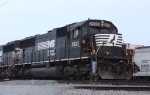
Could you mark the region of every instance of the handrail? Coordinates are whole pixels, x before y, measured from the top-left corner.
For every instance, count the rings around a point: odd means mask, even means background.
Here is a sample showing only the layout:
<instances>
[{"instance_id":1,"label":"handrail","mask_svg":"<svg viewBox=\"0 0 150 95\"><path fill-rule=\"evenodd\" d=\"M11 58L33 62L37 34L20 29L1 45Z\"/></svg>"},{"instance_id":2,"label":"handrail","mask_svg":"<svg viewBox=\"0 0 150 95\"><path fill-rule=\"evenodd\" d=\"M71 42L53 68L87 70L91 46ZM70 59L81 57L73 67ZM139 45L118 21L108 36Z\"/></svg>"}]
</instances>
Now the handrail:
<instances>
[{"instance_id":1,"label":"handrail","mask_svg":"<svg viewBox=\"0 0 150 95\"><path fill-rule=\"evenodd\" d=\"M116 65L120 63L124 63L124 64L129 65L129 63L126 63L123 61L122 62L120 61L116 63L114 63L114 64L107 60L108 63L112 65Z\"/></svg>"},{"instance_id":2,"label":"handrail","mask_svg":"<svg viewBox=\"0 0 150 95\"><path fill-rule=\"evenodd\" d=\"M127 47L130 49L128 49L131 55L132 59L132 63L134 62L134 58L130 48L127 44ZM135 64L133 64L133 65L134 65Z\"/></svg>"}]
</instances>

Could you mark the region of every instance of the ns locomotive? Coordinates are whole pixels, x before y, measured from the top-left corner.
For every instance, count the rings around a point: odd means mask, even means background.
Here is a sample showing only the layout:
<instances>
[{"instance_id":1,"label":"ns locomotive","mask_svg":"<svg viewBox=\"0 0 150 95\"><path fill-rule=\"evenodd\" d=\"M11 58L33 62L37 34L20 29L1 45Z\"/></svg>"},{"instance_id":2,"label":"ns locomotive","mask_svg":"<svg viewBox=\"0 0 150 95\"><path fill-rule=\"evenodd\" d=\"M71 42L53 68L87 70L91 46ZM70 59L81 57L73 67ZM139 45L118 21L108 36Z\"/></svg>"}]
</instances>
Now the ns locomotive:
<instances>
[{"instance_id":1,"label":"ns locomotive","mask_svg":"<svg viewBox=\"0 0 150 95\"><path fill-rule=\"evenodd\" d=\"M130 49L127 49L127 45L122 43L122 34L118 33L116 26L112 22L104 20L95 20L89 19L87 20L70 24L59 28L55 28L51 31L49 31L45 34L37 35L29 37L23 39L10 42L4 45L0 46L0 76L3 78L7 77L14 78L19 78L17 77L26 78L32 77L37 78L66 78L71 79L78 78L85 79L89 78L91 70L91 49L95 49L97 53L97 72L100 79L131 79L132 75L132 55Z\"/></svg>"}]
</instances>

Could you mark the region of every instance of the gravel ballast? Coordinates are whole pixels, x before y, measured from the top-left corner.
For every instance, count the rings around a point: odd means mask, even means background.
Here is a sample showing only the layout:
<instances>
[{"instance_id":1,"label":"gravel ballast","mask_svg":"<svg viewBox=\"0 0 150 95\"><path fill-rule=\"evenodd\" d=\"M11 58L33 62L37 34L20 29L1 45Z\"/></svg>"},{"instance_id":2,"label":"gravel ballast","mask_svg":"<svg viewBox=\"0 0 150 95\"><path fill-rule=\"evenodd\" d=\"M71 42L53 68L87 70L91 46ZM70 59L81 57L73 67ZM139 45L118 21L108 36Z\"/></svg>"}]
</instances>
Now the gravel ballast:
<instances>
[{"instance_id":1,"label":"gravel ballast","mask_svg":"<svg viewBox=\"0 0 150 95\"><path fill-rule=\"evenodd\" d=\"M58 81L52 80L11 80L13 81L8 81L0 82L0 95L130 95L149 95L150 92L148 91L119 91L107 90L109 91L103 90L95 90L79 89L75 89L74 85L75 86L81 86L85 85L89 86L92 84L60 84L56 82ZM103 86L111 86L109 85L100 85Z\"/></svg>"},{"instance_id":2,"label":"gravel ballast","mask_svg":"<svg viewBox=\"0 0 150 95\"><path fill-rule=\"evenodd\" d=\"M149 92L150 94L150 92L146 91L111 91L113 90L105 91L97 91L91 90L79 89L75 89L73 90L69 90L58 95L150 95Z\"/></svg>"}]
</instances>

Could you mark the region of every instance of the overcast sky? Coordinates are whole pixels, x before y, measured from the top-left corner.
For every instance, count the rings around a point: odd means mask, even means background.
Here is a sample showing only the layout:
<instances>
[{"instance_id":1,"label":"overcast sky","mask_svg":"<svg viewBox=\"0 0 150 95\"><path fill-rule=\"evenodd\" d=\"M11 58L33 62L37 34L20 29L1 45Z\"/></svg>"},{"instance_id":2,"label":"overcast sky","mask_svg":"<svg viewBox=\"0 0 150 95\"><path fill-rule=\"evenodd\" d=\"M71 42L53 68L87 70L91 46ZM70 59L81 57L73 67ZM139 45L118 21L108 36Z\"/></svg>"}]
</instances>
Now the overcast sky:
<instances>
[{"instance_id":1,"label":"overcast sky","mask_svg":"<svg viewBox=\"0 0 150 95\"><path fill-rule=\"evenodd\" d=\"M0 0L0 45L5 44L10 41L22 39L26 37L38 34L42 34L54 28L63 26L70 23L82 21L88 19L88 18L93 19L107 20L112 22L118 29L119 33L122 33L123 37L125 43L128 43L142 45L150 45L150 12L150 0L10 0L6 2L8 0Z\"/></svg>"}]
</instances>

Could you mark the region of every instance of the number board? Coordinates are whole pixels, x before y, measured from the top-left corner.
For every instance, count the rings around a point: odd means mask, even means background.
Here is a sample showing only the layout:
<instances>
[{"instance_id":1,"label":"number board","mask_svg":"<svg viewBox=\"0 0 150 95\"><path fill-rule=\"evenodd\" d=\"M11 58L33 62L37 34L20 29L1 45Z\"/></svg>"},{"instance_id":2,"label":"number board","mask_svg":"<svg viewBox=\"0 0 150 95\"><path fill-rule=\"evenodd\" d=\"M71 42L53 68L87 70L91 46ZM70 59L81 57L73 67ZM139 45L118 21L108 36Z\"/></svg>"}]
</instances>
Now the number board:
<instances>
[{"instance_id":1,"label":"number board","mask_svg":"<svg viewBox=\"0 0 150 95\"><path fill-rule=\"evenodd\" d=\"M102 25L98 22L89 22L89 26L100 27Z\"/></svg>"},{"instance_id":2,"label":"number board","mask_svg":"<svg viewBox=\"0 0 150 95\"><path fill-rule=\"evenodd\" d=\"M105 23L104 26L104 27L109 28L110 28L110 24Z\"/></svg>"},{"instance_id":3,"label":"number board","mask_svg":"<svg viewBox=\"0 0 150 95\"><path fill-rule=\"evenodd\" d=\"M79 45L79 41L74 41L76 42L72 42L72 47L80 46Z\"/></svg>"},{"instance_id":4,"label":"number board","mask_svg":"<svg viewBox=\"0 0 150 95\"><path fill-rule=\"evenodd\" d=\"M110 24L106 23L101 22L103 23L97 22L91 22L90 21L89 26L98 27L105 26L103 27L110 28Z\"/></svg>"}]
</instances>

